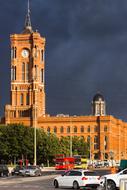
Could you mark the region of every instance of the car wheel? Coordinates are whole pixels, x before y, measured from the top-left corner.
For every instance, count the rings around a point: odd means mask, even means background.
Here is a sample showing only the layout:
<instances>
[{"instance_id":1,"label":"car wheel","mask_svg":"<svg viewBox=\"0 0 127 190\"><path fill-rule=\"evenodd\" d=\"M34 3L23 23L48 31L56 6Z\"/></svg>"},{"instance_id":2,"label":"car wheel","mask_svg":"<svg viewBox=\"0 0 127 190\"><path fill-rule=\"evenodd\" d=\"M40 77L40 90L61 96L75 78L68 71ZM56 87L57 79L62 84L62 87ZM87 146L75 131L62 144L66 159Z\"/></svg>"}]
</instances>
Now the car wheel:
<instances>
[{"instance_id":1,"label":"car wheel","mask_svg":"<svg viewBox=\"0 0 127 190\"><path fill-rule=\"evenodd\" d=\"M56 180L54 180L54 187L57 188L59 187L58 181Z\"/></svg>"},{"instance_id":2,"label":"car wheel","mask_svg":"<svg viewBox=\"0 0 127 190\"><path fill-rule=\"evenodd\" d=\"M112 180L108 180L107 183L107 190L116 190L116 186L114 182Z\"/></svg>"},{"instance_id":3,"label":"car wheel","mask_svg":"<svg viewBox=\"0 0 127 190\"><path fill-rule=\"evenodd\" d=\"M35 172L35 176L38 177L40 175L39 172Z\"/></svg>"},{"instance_id":4,"label":"car wheel","mask_svg":"<svg viewBox=\"0 0 127 190\"><path fill-rule=\"evenodd\" d=\"M79 189L79 185L77 181L74 181L73 184L73 189Z\"/></svg>"},{"instance_id":5,"label":"car wheel","mask_svg":"<svg viewBox=\"0 0 127 190\"><path fill-rule=\"evenodd\" d=\"M42 176L42 173L40 171L39 176Z\"/></svg>"}]
</instances>

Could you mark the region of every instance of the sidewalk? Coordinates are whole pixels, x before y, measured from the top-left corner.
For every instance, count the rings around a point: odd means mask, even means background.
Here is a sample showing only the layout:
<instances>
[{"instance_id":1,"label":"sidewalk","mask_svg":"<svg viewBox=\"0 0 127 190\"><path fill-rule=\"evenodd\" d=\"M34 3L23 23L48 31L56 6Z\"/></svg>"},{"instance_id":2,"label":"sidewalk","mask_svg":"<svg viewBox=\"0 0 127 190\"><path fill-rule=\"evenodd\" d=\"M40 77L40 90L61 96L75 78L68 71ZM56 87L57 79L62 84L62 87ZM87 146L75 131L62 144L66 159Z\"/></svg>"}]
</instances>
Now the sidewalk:
<instances>
[{"instance_id":1,"label":"sidewalk","mask_svg":"<svg viewBox=\"0 0 127 190\"><path fill-rule=\"evenodd\" d=\"M55 171L55 167L44 167L43 166L42 171Z\"/></svg>"}]
</instances>

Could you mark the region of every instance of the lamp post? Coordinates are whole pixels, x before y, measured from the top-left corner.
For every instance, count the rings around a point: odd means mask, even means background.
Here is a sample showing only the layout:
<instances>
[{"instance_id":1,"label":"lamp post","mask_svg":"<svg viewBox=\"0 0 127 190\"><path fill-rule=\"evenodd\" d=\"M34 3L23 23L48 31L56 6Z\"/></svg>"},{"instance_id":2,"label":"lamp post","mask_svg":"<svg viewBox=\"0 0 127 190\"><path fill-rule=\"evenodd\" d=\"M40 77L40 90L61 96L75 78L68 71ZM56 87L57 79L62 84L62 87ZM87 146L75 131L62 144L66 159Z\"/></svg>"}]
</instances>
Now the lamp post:
<instances>
[{"instance_id":1,"label":"lamp post","mask_svg":"<svg viewBox=\"0 0 127 190\"><path fill-rule=\"evenodd\" d=\"M72 157L72 121L70 119L70 157Z\"/></svg>"},{"instance_id":2,"label":"lamp post","mask_svg":"<svg viewBox=\"0 0 127 190\"><path fill-rule=\"evenodd\" d=\"M90 139L90 162L92 159L92 142L91 129L89 125L90 138L89 141Z\"/></svg>"},{"instance_id":3,"label":"lamp post","mask_svg":"<svg viewBox=\"0 0 127 190\"><path fill-rule=\"evenodd\" d=\"M36 132L36 127L37 129L36 122L36 118L37 120L36 113L36 105L35 103L34 116L34 165L38 164L37 163L37 153L36 149L37 145L37 140L36 135L37 137Z\"/></svg>"},{"instance_id":4,"label":"lamp post","mask_svg":"<svg viewBox=\"0 0 127 190\"><path fill-rule=\"evenodd\" d=\"M106 140L104 138L104 151L103 160L105 160L105 154L106 144Z\"/></svg>"}]
</instances>

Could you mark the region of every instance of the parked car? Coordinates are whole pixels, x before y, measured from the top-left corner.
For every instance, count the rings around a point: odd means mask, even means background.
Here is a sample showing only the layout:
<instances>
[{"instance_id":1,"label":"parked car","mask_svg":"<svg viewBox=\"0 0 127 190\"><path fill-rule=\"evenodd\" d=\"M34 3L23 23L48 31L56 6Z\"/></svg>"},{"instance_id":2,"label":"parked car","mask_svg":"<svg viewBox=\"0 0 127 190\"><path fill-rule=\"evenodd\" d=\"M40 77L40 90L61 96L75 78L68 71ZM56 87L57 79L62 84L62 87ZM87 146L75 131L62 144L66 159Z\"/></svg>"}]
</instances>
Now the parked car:
<instances>
[{"instance_id":1,"label":"parked car","mask_svg":"<svg viewBox=\"0 0 127 190\"><path fill-rule=\"evenodd\" d=\"M25 168L21 170L20 171L21 175L24 176L41 176L42 174L42 172L39 166L35 166L32 165L28 166Z\"/></svg>"},{"instance_id":2,"label":"parked car","mask_svg":"<svg viewBox=\"0 0 127 190\"><path fill-rule=\"evenodd\" d=\"M92 187L97 188L99 186L100 182L100 177L97 173L97 172L90 170L70 170L66 172L60 176L56 177L54 180L54 186L55 188L62 187L66 187L70 188L70 187L74 189L77 189L81 187Z\"/></svg>"},{"instance_id":3,"label":"parked car","mask_svg":"<svg viewBox=\"0 0 127 190\"><path fill-rule=\"evenodd\" d=\"M23 169L24 169L23 165L22 167L18 165L14 168L13 169L11 173L13 175L21 175Z\"/></svg>"},{"instance_id":4,"label":"parked car","mask_svg":"<svg viewBox=\"0 0 127 190\"><path fill-rule=\"evenodd\" d=\"M9 171L7 165L2 165L1 163L0 168L0 175L1 177L5 176L9 176Z\"/></svg>"},{"instance_id":5,"label":"parked car","mask_svg":"<svg viewBox=\"0 0 127 190\"><path fill-rule=\"evenodd\" d=\"M102 176L101 175L100 182L101 186L104 187L105 185L105 180L107 184L107 190L117 190L115 189L120 187L120 180L124 178L126 178L127 180L127 169L125 169L119 172L114 174L110 174Z\"/></svg>"}]
</instances>

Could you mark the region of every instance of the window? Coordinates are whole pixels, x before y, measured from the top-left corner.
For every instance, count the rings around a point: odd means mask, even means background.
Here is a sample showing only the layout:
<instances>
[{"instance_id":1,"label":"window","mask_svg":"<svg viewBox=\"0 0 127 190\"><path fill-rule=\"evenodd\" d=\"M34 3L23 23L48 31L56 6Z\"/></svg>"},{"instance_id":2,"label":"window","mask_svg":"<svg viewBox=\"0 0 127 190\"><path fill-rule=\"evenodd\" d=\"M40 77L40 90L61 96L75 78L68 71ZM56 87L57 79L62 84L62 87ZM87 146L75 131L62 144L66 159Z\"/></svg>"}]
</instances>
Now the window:
<instances>
[{"instance_id":1,"label":"window","mask_svg":"<svg viewBox=\"0 0 127 190\"><path fill-rule=\"evenodd\" d=\"M45 54L44 50L41 50L41 61L42 63L45 59Z\"/></svg>"},{"instance_id":2,"label":"window","mask_svg":"<svg viewBox=\"0 0 127 190\"><path fill-rule=\"evenodd\" d=\"M80 130L82 134L84 131L84 126L83 127L82 125Z\"/></svg>"},{"instance_id":3,"label":"window","mask_svg":"<svg viewBox=\"0 0 127 190\"><path fill-rule=\"evenodd\" d=\"M17 56L17 48L16 47L12 47L11 50L11 59L15 59Z\"/></svg>"},{"instance_id":4,"label":"window","mask_svg":"<svg viewBox=\"0 0 127 190\"><path fill-rule=\"evenodd\" d=\"M104 128L104 132L107 132L107 126L105 124Z\"/></svg>"},{"instance_id":5,"label":"window","mask_svg":"<svg viewBox=\"0 0 127 190\"><path fill-rule=\"evenodd\" d=\"M95 150L98 149L98 145L99 141L98 136L95 136L94 139L94 148Z\"/></svg>"},{"instance_id":6,"label":"window","mask_svg":"<svg viewBox=\"0 0 127 190\"><path fill-rule=\"evenodd\" d=\"M91 139L89 135L87 138L87 143L90 144L90 141Z\"/></svg>"},{"instance_id":7,"label":"window","mask_svg":"<svg viewBox=\"0 0 127 190\"><path fill-rule=\"evenodd\" d=\"M29 93L27 93L26 98L26 105L29 105Z\"/></svg>"},{"instance_id":8,"label":"window","mask_svg":"<svg viewBox=\"0 0 127 190\"><path fill-rule=\"evenodd\" d=\"M42 49L41 52L41 61L43 61L44 57L43 56L44 54Z\"/></svg>"},{"instance_id":9,"label":"window","mask_svg":"<svg viewBox=\"0 0 127 190\"><path fill-rule=\"evenodd\" d=\"M94 139L94 143L98 143L98 136L95 136Z\"/></svg>"},{"instance_id":10,"label":"window","mask_svg":"<svg viewBox=\"0 0 127 190\"><path fill-rule=\"evenodd\" d=\"M70 133L70 126L68 126L67 129L67 133Z\"/></svg>"},{"instance_id":11,"label":"window","mask_svg":"<svg viewBox=\"0 0 127 190\"><path fill-rule=\"evenodd\" d=\"M94 126L94 132L98 132L98 127L96 126Z\"/></svg>"},{"instance_id":12,"label":"window","mask_svg":"<svg viewBox=\"0 0 127 190\"><path fill-rule=\"evenodd\" d=\"M65 127L61 126L60 131L60 133L63 133L64 132L64 128Z\"/></svg>"},{"instance_id":13,"label":"window","mask_svg":"<svg viewBox=\"0 0 127 190\"><path fill-rule=\"evenodd\" d=\"M96 144L98 143L94 144L94 150L97 150L98 148L98 144Z\"/></svg>"},{"instance_id":14,"label":"window","mask_svg":"<svg viewBox=\"0 0 127 190\"><path fill-rule=\"evenodd\" d=\"M38 68L35 64L35 78L37 81L38 75Z\"/></svg>"},{"instance_id":15,"label":"window","mask_svg":"<svg viewBox=\"0 0 127 190\"><path fill-rule=\"evenodd\" d=\"M22 80L25 80L25 63L22 63Z\"/></svg>"},{"instance_id":16,"label":"window","mask_svg":"<svg viewBox=\"0 0 127 190\"><path fill-rule=\"evenodd\" d=\"M23 94L21 94L20 97L20 105L23 105Z\"/></svg>"},{"instance_id":17,"label":"window","mask_svg":"<svg viewBox=\"0 0 127 190\"><path fill-rule=\"evenodd\" d=\"M41 69L41 74L40 72L41 79L42 84L43 82L43 69Z\"/></svg>"},{"instance_id":18,"label":"window","mask_svg":"<svg viewBox=\"0 0 127 190\"><path fill-rule=\"evenodd\" d=\"M14 51L14 58L18 57L17 56L17 48L15 46Z\"/></svg>"},{"instance_id":19,"label":"window","mask_svg":"<svg viewBox=\"0 0 127 190\"><path fill-rule=\"evenodd\" d=\"M50 127L48 127L47 130L48 133L50 133Z\"/></svg>"},{"instance_id":20,"label":"window","mask_svg":"<svg viewBox=\"0 0 127 190\"><path fill-rule=\"evenodd\" d=\"M27 62L26 67L26 79L28 82L29 78L29 64Z\"/></svg>"},{"instance_id":21,"label":"window","mask_svg":"<svg viewBox=\"0 0 127 190\"><path fill-rule=\"evenodd\" d=\"M104 146L106 150L108 147L108 137L106 135L104 138Z\"/></svg>"},{"instance_id":22,"label":"window","mask_svg":"<svg viewBox=\"0 0 127 190\"><path fill-rule=\"evenodd\" d=\"M35 44L35 58L39 57L38 56L38 48Z\"/></svg>"},{"instance_id":23,"label":"window","mask_svg":"<svg viewBox=\"0 0 127 190\"><path fill-rule=\"evenodd\" d=\"M16 80L16 66L12 66L11 71L11 80Z\"/></svg>"},{"instance_id":24,"label":"window","mask_svg":"<svg viewBox=\"0 0 127 190\"><path fill-rule=\"evenodd\" d=\"M11 59L13 59L13 48L11 48Z\"/></svg>"},{"instance_id":25,"label":"window","mask_svg":"<svg viewBox=\"0 0 127 190\"><path fill-rule=\"evenodd\" d=\"M87 131L88 132L90 132L90 126L88 126Z\"/></svg>"},{"instance_id":26,"label":"window","mask_svg":"<svg viewBox=\"0 0 127 190\"><path fill-rule=\"evenodd\" d=\"M54 127L54 133L57 133L57 127Z\"/></svg>"},{"instance_id":27,"label":"window","mask_svg":"<svg viewBox=\"0 0 127 190\"><path fill-rule=\"evenodd\" d=\"M68 175L69 176L81 176L83 174L79 171L70 171Z\"/></svg>"},{"instance_id":28,"label":"window","mask_svg":"<svg viewBox=\"0 0 127 190\"><path fill-rule=\"evenodd\" d=\"M77 133L77 128L78 127L74 126L74 133Z\"/></svg>"}]
</instances>

